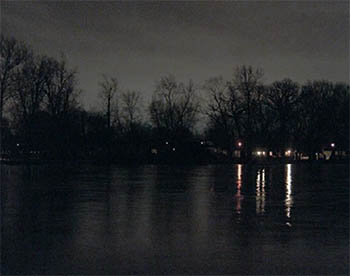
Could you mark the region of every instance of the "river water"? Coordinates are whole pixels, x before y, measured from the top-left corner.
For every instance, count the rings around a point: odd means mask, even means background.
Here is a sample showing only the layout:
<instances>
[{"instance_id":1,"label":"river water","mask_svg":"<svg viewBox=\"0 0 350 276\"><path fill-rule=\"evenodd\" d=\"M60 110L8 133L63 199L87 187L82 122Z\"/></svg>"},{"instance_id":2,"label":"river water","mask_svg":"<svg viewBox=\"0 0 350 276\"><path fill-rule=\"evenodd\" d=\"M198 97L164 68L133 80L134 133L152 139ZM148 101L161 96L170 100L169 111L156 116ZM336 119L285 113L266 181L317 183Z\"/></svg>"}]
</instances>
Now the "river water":
<instances>
[{"instance_id":1,"label":"river water","mask_svg":"<svg viewBox=\"0 0 350 276\"><path fill-rule=\"evenodd\" d=\"M55 167L40 166L27 168L19 166L3 166L1 176L1 239L1 274L152 274L263 274L349 274L349 166L332 164L288 164L261 167L235 164L186 167L144 166L134 168L85 166L64 169Z\"/></svg>"}]
</instances>

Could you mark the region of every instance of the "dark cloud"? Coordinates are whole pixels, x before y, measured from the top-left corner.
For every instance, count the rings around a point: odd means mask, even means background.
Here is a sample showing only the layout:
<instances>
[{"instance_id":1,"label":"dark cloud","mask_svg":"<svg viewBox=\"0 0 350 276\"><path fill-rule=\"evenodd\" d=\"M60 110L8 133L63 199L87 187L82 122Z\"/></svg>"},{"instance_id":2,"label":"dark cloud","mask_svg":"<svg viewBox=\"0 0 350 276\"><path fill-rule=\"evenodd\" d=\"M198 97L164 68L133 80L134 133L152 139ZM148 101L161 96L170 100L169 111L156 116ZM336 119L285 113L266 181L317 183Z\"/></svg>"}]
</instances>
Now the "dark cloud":
<instances>
[{"instance_id":1,"label":"dark cloud","mask_svg":"<svg viewBox=\"0 0 350 276\"><path fill-rule=\"evenodd\" d=\"M2 31L27 42L39 53L58 56L63 52L72 66L78 68L81 86L85 91L85 101L88 106L94 103L98 88L97 84L101 74L117 75L124 87L140 90L145 93L145 99L150 96L153 89L154 81L164 74L172 73L184 80L191 78L200 83L210 76L221 75L230 78L234 66L245 64L260 66L265 69L267 82L285 77L289 77L301 82L311 79L329 79L333 81L348 81L349 71L349 3L345 1L302 1L294 2L288 1L276 2L264 1L180 2L93 2L89 1L57 2L30 2L2 1L1 6L1 23Z\"/></svg>"}]
</instances>

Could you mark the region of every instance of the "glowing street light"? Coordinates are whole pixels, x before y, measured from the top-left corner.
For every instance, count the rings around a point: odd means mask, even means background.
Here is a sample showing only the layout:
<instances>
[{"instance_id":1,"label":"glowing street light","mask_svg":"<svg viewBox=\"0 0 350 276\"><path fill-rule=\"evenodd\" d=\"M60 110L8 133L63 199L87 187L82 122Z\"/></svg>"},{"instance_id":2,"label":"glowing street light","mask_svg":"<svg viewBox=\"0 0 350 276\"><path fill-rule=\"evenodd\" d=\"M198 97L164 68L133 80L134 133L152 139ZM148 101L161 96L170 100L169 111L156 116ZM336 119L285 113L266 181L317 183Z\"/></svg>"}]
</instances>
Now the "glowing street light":
<instances>
[{"instance_id":1,"label":"glowing street light","mask_svg":"<svg viewBox=\"0 0 350 276\"><path fill-rule=\"evenodd\" d=\"M167 141L164 143L167 145L170 143Z\"/></svg>"},{"instance_id":2,"label":"glowing street light","mask_svg":"<svg viewBox=\"0 0 350 276\"><path fill-rule=\"evenodd\" d=\"M331 143L331 147L334 148L335 147L335 143Z\"/></svg>"},{"instance_id":3,"label":"glowing street light","mask_svg":"<svg viewBox=\"0 0 350 276\"><path fill-rule=\"evenodd\" d=\"M242 142L238 142L238 147L242 147L243 143Z\"/></svg>"},{"instance_id":4,"label":"glowing street light","mask_svg":"<svg viewBox=\"0 0 350 276\"><path fill-rule=\"evenodd\" d=\"M173 148L171 149L174 151L177 149Z\"/></svg>"}]
</instances>

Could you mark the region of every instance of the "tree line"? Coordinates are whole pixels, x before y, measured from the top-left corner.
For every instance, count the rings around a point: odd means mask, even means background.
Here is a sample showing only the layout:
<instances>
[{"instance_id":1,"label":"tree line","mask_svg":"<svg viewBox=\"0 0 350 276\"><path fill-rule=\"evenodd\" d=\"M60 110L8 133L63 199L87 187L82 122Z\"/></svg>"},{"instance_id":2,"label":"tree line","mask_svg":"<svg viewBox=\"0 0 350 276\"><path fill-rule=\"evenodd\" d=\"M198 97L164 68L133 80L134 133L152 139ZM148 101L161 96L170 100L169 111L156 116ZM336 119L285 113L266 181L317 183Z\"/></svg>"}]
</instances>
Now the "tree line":
<instances>
[{"instance_id":1,"label":"tree line","mask_svg":"<svg viewBox=\"0 0 350 276\"><path fill-rule=\"evenodd\" d=\"M331 143L335 143L338 149L348 150L349 140L349 83L335 83L325 80L308 81L302 85L288 78L268 84L262 82L264 74L262 69L244 65L235 67L231 79L226 80L221 76L210 78L202 84L196 84L192 81L180 82L172 75L165 75L156 82L150 103L144 104L141 92L121 89L118 78L104 76L100 78L98 96L99 102L94 111L86 110L79 101L79 97L82 92L79 88L77 71L68 67L64 57L58 59L41 55L36 55L28 45L13 38L1 36L1 89L0 99L1 151L21 154L28 157L34 154L39 154L40 158L63 160L89 159L108 162L147 162L173 160L201 161L218 159L208 149L206 141L210 141L211 146L226 151L227 160L231 158L233 150L239 148L236 143L240 142L243 158L250 160L253 150L258 147L265 148L283 155L287 148L306 153L312 156ZM205 125L203 131L198 130L198 123Z\"/></svg>"}]
</instances>

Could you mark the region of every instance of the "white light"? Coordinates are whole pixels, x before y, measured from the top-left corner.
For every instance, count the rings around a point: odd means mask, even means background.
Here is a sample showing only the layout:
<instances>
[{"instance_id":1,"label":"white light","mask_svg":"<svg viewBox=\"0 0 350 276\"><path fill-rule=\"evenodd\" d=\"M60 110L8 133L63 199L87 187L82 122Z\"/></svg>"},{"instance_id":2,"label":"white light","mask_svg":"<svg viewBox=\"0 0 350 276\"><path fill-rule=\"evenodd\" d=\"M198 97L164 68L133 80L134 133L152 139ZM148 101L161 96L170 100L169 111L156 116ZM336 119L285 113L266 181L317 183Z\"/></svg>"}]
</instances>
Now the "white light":
<instances>
[{"instance_id":1,"label":"white light","mask_svg":"<svg viewBox=\"0 0 350 276\"><path fill-rule=\"evenodd\" d=\"M19 144L17 144L17 147L19 147Z\"/></svg>"},{"instance_id":2,"label":"white light","mask_svg":"<svg viewBox=\"0 0 350 276\"><path fill-rule=\"evenodd\" d=\"M174 151L177 149L173 148L171 149Z\"/></svg>"},{"instance_id":3,"label":"white light","mask_svg":"<svg viewBox=\"0 0 350 276\"><path fill-rule=\"evenodd\" d=\"M200 142L202 146L204 143L203 141Z\"/></svg>"},{"instance_id":4,"label":"white light","mask_svg":"<svg viewBox=\"0 0 350 276\"><path fill-rule=\"evenodd\" d=\"M256 185L256 212L257 214L261 214L265 212L265 200L266 196L265 189L265 180L266 182L265 175L265 169L260 170L260 168L257 172Z\"/></svg>"},{"instance_id":5,"label":"white light","mask_svg":"<svg viewBox=\"0 0 350 276\"><path fill-rule=\"evenodd\" d=\"M259 155L260 157L261 154L260 150L259 152L258 150L257 155Z\"/></svg>"},{"instance_id":6,"label":"white light","mask_svg":"<svg viewBox=\"0 0 350 276\"><path fill-rule=\"evenodd\" d=\"M238 146L241 147L242 146L242 142L238 142Z\"/></svg>"},{"instance_id":7,"label":"white light","mask_svg":"<svg viewBox=\"0 0 350 276\"><path fill-rule=\"evenodd\" d=\"M265 155L266 154L263 150L262 154Z\"/></svg>"},{"instance_id":8,"label":"white light","mask_svg":"<svg viewBox=\"0 0 350 276\"><path fill-rule=\"evenodd\" d=\"M335 147L335 143L331 143L331 147Z\"/></svg>"},{"instance_id":9,"label":"white light","mask_svg":"<svg viewBox=\"0 0 350 276\"><path fill-rule=\"evenodd\" d=\"M291 209L293 205L292 186L292 168L291 164L287 164L286 167L286 176L285 180L286 186L286 191L285 196L286 194L285 203L286 215L289 219L291 216Z\"/></svg>"},{"instance_id":10,"label":"white light","mask_svg":"<svg viewBox=\"0 0 350 276\"><path fill-rule=\"evenodd\" d=\"M169 144L167 140L165 143L167 146Z\"/></svg>"},{"instance_id":11,"label":"white light","mask_svg":"<svg viewBox=\"0 0 350 276\"><path fill-rule=\"evenodd\" d=\"M239 164L237 166L237 191L235 195L235 209L238 215L239 214L241 213L241 206L243 198L242 193L241 195L242 177L242 166L243 165Z\"/></svg>"}]
</instances>

